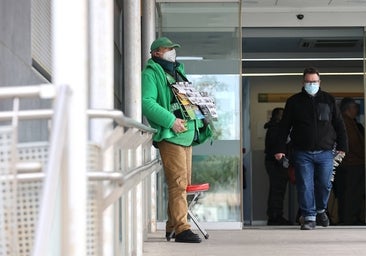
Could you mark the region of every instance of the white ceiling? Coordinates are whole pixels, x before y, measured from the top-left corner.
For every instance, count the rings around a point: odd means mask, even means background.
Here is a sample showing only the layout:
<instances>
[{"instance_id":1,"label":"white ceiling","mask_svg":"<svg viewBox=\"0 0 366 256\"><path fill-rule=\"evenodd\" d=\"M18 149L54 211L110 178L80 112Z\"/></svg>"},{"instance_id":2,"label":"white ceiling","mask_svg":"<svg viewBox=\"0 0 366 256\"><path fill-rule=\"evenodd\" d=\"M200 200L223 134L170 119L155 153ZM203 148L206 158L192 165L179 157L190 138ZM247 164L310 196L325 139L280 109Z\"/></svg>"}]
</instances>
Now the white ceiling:
<instances>
[{"instance_id":1,"label":"white ceiling","mask_svg":"<svg viewBox=\"0 0 366 256\"><path fill-rule=\"evenodd\" d=\"M290 7L351 7L355 7L366 6L366 0L242 0L243 7L254 7L261 8L266 7L264 8L271 7L281 7L285 8ZM157 3L200 3L198 2L205 3L238 3L240 0L156 0Z\"/></svg>"},{"instance_id":2,"label":"white ceiling","mask_svg":"<svg viewBox=\"0 0 366 256\"><path fill-rule=\"evenodd\" d=\"M363 28L366 21L366 0L243 0L243 7L241 12L243 24L242 54L244 58L302 58L329 57L358 58L363 56ZM162 13L162 33L182 45L177 54L181 56L201 56L206 59L214 59L231 58L239 56L240 45L238 45L237 32L239 21L238 1L231 0L221 1L187 0L156 0ZM276 66L280 68L297 68L296 64L302 67L303 63L286 62L277 63L273 62L259 63L251 62L247 67L251 65L253 69L263 69ZM346 64L333 61L325 63L330 68L345 68L352 70L362 68L362 62L358 61ZM295 17L300 13L304 14L304 19L300 20ZM325 40L330 41L323 45L316 44ZM353 45L348 41L355 41ZM307 43L310 47L304 47Z\"/></svg>"},{"instance_id":3,"label":"white ceiling","mask_svg":"<svg viewBox=\"0 0 366 256\"><path fill-rule=\"evenodd\" d=\"M264 7L282 7L286 8L289 7L350 7L348 6L357 7L361 5L366 6L366 0L243 0L243 5L249 7L255 7L259 8Z\"/></svg>"}]
</instances>

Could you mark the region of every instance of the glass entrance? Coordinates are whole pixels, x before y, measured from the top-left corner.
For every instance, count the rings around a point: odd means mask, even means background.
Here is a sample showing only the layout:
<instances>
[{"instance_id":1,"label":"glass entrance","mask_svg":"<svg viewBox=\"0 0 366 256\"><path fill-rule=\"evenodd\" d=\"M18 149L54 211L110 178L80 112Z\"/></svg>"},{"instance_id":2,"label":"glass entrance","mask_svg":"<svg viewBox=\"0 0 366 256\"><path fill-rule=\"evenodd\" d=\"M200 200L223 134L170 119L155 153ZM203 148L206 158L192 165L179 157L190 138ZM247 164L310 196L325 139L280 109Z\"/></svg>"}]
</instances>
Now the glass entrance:
<instances>
[{"instance_id":1,"label":"glass entrance","mask_svg":"<svg viewBox=\"0 0 366 256\"><path fill-rule=\"evenodd\" d=\"M158 14L158 30L159 36L167 36L175 42L180 43L182 47L177 50L177 60L185 65L188 78L195 86L213 96L216 102L218 120L213 122L215 127L215 135L212 143L208 142L193 149L193 166L192 183L210 183L210 189L195 207L194 212L201 222L205 222L206 226L216 228L241 228L242 219L241 208L241 144L240 140L241 80L241 48L240 9L239 3L163 3L157 4ZM159 197L158 216L159 221L166 221L166 204L163 177L159 177L161 188Z\"/></svg>"},{"instance_id":2,"label":"glass entrance","mask_svg":"<svg viewBox=\"0 0 366 256\"><path fill-rule=\"evenodd\" d=\"M302 72L306 66L315 66L320 72L322 90L331 93L336 99L338 103L345 97L352 97L360 106L360 112L357 118L360 124L365 125L364 112L365 65L364 54L364 27L316 27L252 28L243 28L243 60L244 78L250 85L250 130L251 144L250 161L245 161L251 186L245 196L248 194L249 200L244 204L246 212L253 214L247 221L260 225L266 225L268 216L266 212L269 187L269 178L265 167L264 150L266 130L263 126L269 121L272 109L285 106L286 99L290 96L301 91L302 85ZM296 221L297 208L296 189L294 184L289 184L284 200L283 209L284 216L294 222ZM338 204L337 193L335 184L329 201L328 210L333 224L339 224Z\"/></svg>"}]
</instances>

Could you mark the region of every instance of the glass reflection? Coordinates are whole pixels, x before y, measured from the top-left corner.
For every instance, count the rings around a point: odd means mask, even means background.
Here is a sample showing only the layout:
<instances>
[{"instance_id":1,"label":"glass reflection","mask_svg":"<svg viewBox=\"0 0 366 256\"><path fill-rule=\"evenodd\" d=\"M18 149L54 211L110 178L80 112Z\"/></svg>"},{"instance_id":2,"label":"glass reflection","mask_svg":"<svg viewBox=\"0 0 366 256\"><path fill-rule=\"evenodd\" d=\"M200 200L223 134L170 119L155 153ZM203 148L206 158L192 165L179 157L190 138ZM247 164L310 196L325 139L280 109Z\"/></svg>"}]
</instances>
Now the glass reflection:
<instances>
[{"instance_id":1,"label":"glass reflection","mask_svg":"<svg viewBox=\"0 0 366 256\"><path fill-rule=\"evenodd\" d=\"M201 222L230 222L234 225L241 222L240 175L241 170L240 117L241 50L241 34L238 3L189 3L164 3L158 4L162 15L158 17L160 23L158 34L168 37L182 45L177 52L177 56L181 58L180 62L185 65L189 81L200 91L205 91L215 99L218 120L213 122L215 129L215 135L212 146L209 142L193 148L192 171L192 183L210 183L210 188L194 207L193 212ZM159 174L158 201L158 217L161 222L166 219L166 189L163 179L163 171Z\"/></svg>"}]
</instances>

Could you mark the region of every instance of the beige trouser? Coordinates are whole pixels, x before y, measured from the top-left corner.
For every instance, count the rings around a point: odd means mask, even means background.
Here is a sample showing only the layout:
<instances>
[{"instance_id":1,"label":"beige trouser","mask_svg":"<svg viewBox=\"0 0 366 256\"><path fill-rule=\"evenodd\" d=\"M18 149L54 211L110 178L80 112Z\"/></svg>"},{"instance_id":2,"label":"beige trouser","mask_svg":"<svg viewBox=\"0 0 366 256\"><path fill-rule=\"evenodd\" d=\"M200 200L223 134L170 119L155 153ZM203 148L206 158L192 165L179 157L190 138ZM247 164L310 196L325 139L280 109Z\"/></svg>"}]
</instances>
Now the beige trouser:
<instances>
[{"instance_id":1,"label":"beige trouser","mask_svg":"<svg viewBox=\"0 0 366 256\"><path fill-rule=\"evenodd\" d=\"M192 156L192 146L187 147L174 144L164 141L158 143L160 154L162 159L166 182L168 187L168 208L167 206L168 219L166 225L166 232L171 232L174 230L176 234L191 228L187 220L187 210L188 210L186 194L186 189L187 185L191 184Z\"/></svg>"}]
</instances>

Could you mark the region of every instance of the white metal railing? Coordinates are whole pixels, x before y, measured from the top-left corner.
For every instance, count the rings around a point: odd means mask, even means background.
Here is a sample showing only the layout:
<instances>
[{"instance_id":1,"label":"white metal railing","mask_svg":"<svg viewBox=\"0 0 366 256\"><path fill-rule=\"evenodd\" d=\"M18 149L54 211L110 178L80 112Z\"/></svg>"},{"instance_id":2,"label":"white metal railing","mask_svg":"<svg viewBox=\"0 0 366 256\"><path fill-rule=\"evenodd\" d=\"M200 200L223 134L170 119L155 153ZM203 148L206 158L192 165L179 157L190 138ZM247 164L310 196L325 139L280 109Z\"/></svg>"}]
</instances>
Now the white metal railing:
<instances>
[{"instance_id":1,"label":"white metal railing","mask_svg":"<svg viewBox=\"0 0 366 256\"><path fill-rule=\"evenodd\" d=\"M5 88L0 88L0 99L11 98L19 106L19 98L38 97L44 99L55 98L53 109L20 110L14 106L12 111L0 111L0 121L6 121L13 120L13 125L11 129L5 129L12 142L10 147L2 148L0 131L0 151L8 151L12 158L1 159L0 178L0 183L11 185L8 190L26 191L30 193L17 192L4 200L0 198L0 208L5 207L9 200L16 202L18 205L11 204L13 214L22 215L22 209L26 208L32 216L33 223L16 223L22 221L20 217L13 223L11 232L0 227L0 255L31 255L50 255L50 238L58 240L61 235L54 237L53 230L59 197L60 173L63 167L63 148L71 145L64 145L66 135L68 96L70 89L66 86L59 86L56 94L54 85L42 85ZM142 240L149 227L137 228L148 224L145 220L151 218L152 210L148 208L152 199L150 178L162 168L151 147L152 135L155 130L123 115L122 111L112 110L87 110L87 114L91 119L107 118L114 120L117 125L111 134L107 134L104 142L99 145L89 144L89 160L87 176L89 186L88 212L95 212L95 216L88 215L88 225L97 225L93 227L88 226L88 242L87 255L102 255L104 246L112 247L115 255L124 255L133 254L137 251L142 251ZM52 118L49 141L25 143L18 143L18 120L50 119ZM112 226L115 227L113 240L103 239L103 228L110 228L100 224L106 218L104 211L113 207L111 219ZM114 153L114 170L102 170L103 153L111 149ZM140 215L125 217L128 212L140 212ZM21 227L29 225L34 228L26 231ZM18 234L27 233L27 237L18 238ZM27 240L28 246L20 245L22 240ZM33 198L18 199L24 194ZM0 225L8 220L2 219L0 215ZM37 203L37 205L26 206L21 203L28 204Z\"/></svg>"},{"instance_id":2,"label":"white metal railing","mask_svg":"<svg viewBox=\"0 0 366 256\"><path fill-rule=\"evenodd\" d=\"M28 187L18 183L17 174L21 171L30 171L39 170L41 165L35 161L19 162L18 141L18 134L19 124L23 119L35 118L44 116L43 110L20 110L20 99L33 97L45 99L51 98L55 95L53 85L41 85L39 86L26 86L6 88L0 88L0 96L5 106L6 99L10 99L10 103L12 110L0 112L0 119L3 123L0 130L2 141L0 148L1 154L8 156L1 159L1 163L0 174L2 181L0 185L2 192L0 200L1 215L0 220L1 231L0 238L0 250L1 255L29 255L30 251L30 246L24 241L33 241L34 225L27 220L34 218L34 213L31 209L34 205L34 209L39 206L35 204L29 207L29 201L24 199L29 195L23 191L28 191ZM38 190L40 184L32 184ZM19 216L15 218L11 216ZM24 219L26 223L22 223Z\"/></svg>"}]
</instances>

